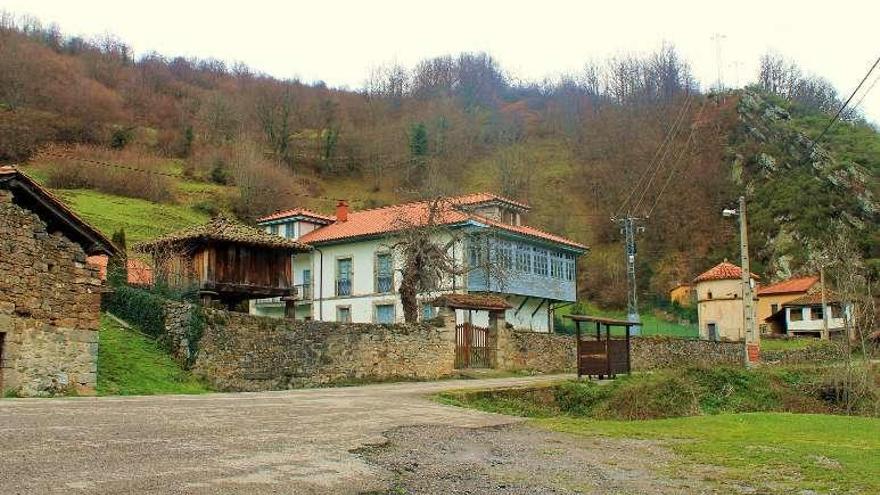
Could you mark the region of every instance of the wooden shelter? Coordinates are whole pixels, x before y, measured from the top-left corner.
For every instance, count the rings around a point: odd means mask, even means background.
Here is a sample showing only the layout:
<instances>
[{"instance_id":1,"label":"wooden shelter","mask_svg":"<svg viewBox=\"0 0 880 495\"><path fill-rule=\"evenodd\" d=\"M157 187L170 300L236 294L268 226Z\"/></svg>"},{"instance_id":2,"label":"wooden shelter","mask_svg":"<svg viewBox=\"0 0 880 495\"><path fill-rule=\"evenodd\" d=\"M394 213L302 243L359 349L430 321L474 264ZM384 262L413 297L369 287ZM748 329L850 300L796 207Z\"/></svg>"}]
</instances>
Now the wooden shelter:
<instances>
[{"instance_id":1,"label":"wooden shelter","mask_svg":"<svg viewBox=\"0 0 880 495\"><path fill-rule=\"evenodd\" d=\"M487 294L471 294L450 293L439 296L430 303L434 306L467 311L467 321L456 324L455 368L494 368L496 363L497 335L491 328L497 328L499 320L503 320L504 311L513 307L501 296ZM487 311L489 315L489 328L473 325L472 311Z\"/></svg>"},{"instance_id":2,"label":"wooden shelter","mask_svg":"<svg viewBox=\"0 0 880 495\"><path fill-rule=\"evenodd\" d=\"M296 253L310 251L310 247L295 241L235 222L219 215L206 224L193 227L169 234L152 241L135 246L135 250L152 255L155 265L155 277L177 287L191 287L198 290L203 302L209 304L215 298L231 308L246 300L278 296L292 301L296 296L291 274L291 256Z\"/></svg>"},{"instance_id":3,"label":"wooden shelter","mask_svg":"<svg viewBox=\"0 0 880 495\"><path fill-rule=\"evenodd\" d=\"M585 315L568 315L564 316L574 321L576 329L577 357L578 377L585 375L592 377L596 376L601 379L607 377L612 378L621 373L631 373L630 327L637 326L637 322ZM624 327L625 339L612 339L610 329L615 326ZM582 331L582 323L595 323L595 339L590 338L593 334ZM603 326L605 331L604 339L602 333Z\"/></svg>"}]
</instances>

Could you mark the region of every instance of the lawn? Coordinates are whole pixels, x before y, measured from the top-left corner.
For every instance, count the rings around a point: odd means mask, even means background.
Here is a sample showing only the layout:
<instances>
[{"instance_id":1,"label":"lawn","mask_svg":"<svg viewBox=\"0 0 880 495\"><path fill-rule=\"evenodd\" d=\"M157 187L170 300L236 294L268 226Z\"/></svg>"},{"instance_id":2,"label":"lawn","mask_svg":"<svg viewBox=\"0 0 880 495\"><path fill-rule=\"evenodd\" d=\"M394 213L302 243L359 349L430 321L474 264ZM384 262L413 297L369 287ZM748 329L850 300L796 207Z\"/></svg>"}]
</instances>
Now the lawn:
<instances>
[{"instance_id":1,"label":"lawn","mask_svg":"<svg viewBox=\"0 0 880 495\"><path fill-rule=\"evenodd\" d=\"M154 238L159 235L207 221L209 216L186 206L163 204L140 199L111 195L89 190L76 189L56 191L67 204L87 221L109 236L121 228L125 229L127 240L129 244Z\"/></svg>"},{"instance_id":2,"label":"lawn","mask_svg":"<svg viewBox=\"0 0 880 495\"><path fill-rule=\"evenodd\" d=\"M534 423L544 428L586 436L595 435L659 440L691 463L719 466L721 470L708 470L701 475L732 490L734 484L754 487L760 493L796 493L801 490L843 493L880 493L880 419L824 415L773 413L744 413L639 421L602 421L563 417L534 419Z\"/></svg>"},{"instance_id":3,"label":"lawn","mask_svg":"<svg viewBox=\"0 0 880 495\"><path fill-rule=\"evenodd\" d=\"M98 380L97 391L99 395L191 394L205 393L210 391L205 385L182 368L152 339L134 331L124 328L106 315L102 315L99 337L98 370Z\"/></svg>"},{"instance_id":4,"label":"lawn","mask_svg":"<svg viewBox=\"0 0 880 495\"><path fill-rule=\"evenodd\" d=\"M783 350L792 350L803 349L817 345L821 345L825 342L817 338L805 337L800 337L802 338L778 339L761 339L761 349L770 351Z\"/></svg>"},{"instance_id":5,"label":"lawn","mask_svg":"<svg viewBox=\"0 0 880 495\"><path fill-rule=\"evenodd\" d=\"M676 322L667 321L649 312L645 312L640 315L642 324L640 334L647 336L670 336L688 338L696 338L700 335L696 325L681 325ZM576 306L580 306L577 310L583 314L584 310L587 314L612 318L627 319L626 311L610 310L604 310L588 302L579 302L578 304L564 307L557 310L555 314L560 317L571 314ZM563 324L573 332L573 323L563 317ZM623 329L618 327L612 328L612 334L623 335ZM588 326L582 325L585 330Z\"/></svg>"}]
</instances>

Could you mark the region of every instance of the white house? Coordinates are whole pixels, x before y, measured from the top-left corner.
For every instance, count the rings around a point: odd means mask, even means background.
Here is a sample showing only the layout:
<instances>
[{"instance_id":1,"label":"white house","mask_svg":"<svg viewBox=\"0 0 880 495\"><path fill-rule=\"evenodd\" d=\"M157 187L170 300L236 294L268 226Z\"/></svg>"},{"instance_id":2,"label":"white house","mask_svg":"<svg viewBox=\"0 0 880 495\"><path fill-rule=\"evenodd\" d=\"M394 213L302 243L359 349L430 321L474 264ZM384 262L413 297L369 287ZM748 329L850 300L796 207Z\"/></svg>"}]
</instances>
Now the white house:
<instances>
[{"instance_id":1,"label":"white house","mask_svg":"<svg viewBox=\"0 0 880 495\"><path fill-rule=\"evenodd\" d=\"M427 217L431 208L431 202L412 202L359 211L350 211L346 201L340 201L335 216L327 216L303 209L281 211L259 219L257 223L271 233L294 239L314 247L313 252L297 254L292 260L293 276L300 296L295 313L295 318L315 320L388 323L403 321L403 313L398 290L400 275L396 269L401 262L391 248L404 220L409 225L417 225ZM489 293L503 295L512 306L505 319L517 328L552 332L554 307L576 300L576 259L587 251L587 247L576 242L523 224L523 217L530 209L529 205L487 193L478 193L445 199L444 203L450 205L438 221L446 227L448 239L437 239L445 244L452 240L450 254L461 267L477 267L482 252L473 240L481 232L492 232L492 256L498 256L506 269L505 280L493 280L487 270L473 269L442 281L435 292L421 295L423 317L432 317L436 310L427 303L442 293ZM278 299L252 300L251 313L281 317L284 313L284 304ZM488 315L479 315L474 324L484 325Z\"/></svg>"},{"instance_id":2,"label":"white house","mask_svg":"<svg viewBox=\"0 0 880 495\"><path fill-rule=\"evenodd\" d=\"M779 324L786 335L795 336L808 336L823 337L823 318L826 319L829 334L844 331L846 327L846 319L850 317L850 307L841 302L838 297L829 291L826 295L825 306L828 310L828 315L823 311L821 291L816 291L783 304L781 309L767 318L766 322Z\"/></svg>"}]
</instances>

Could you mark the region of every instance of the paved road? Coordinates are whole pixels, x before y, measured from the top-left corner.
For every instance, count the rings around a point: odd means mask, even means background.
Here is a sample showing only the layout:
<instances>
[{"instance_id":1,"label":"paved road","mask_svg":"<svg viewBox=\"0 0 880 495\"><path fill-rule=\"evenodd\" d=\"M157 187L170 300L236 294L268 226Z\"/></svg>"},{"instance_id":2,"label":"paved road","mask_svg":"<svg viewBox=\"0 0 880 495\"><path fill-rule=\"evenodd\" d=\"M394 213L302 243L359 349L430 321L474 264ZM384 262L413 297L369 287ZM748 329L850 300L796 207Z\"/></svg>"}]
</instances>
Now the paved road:
<instances>
[{"instance_id":1,"label":"paved road","mask_svg":"<svg viewBox=\"0 0 880 495\"><path fill-rule=\"evenodd\" d=\"M409 383L257 393L141 397L57 399L0 399L0 492L5 494L44 493L347 493L384 489L381 474L348 451L383 441L382 433L400 426L430 424L476 427L512 423L517 419L439 405L424 396L446 389L519 386L563 377L559 376Z\"/></svg>"}]
</instances>

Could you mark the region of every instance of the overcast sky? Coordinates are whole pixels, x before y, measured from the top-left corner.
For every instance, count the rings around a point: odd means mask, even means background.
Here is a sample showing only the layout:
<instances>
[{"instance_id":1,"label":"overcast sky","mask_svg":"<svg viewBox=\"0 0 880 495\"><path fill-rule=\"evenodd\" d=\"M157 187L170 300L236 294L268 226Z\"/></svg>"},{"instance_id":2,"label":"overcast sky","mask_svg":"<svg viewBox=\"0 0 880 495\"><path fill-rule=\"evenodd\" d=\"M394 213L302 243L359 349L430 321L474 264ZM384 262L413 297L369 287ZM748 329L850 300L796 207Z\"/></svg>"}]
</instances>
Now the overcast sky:
<instances>
[{"instance_id":1,"label":"overcast sky","mask_svg":"<svg viewBox=\"0 0 880 495\"><path fill-rule=\"evenodd\" d=\"M714 33L722 34L721 53L723 79L727 86L743 85L756 77L758 57L769 49L796 60L806 71L828 78L847 97L880 53L880 2L875 0L793 1L768 0L698 1L645 1L617 0L600 2L543 0L529 2L473 0L446 0L431 3L412 1L356 1L308 2L256 0L238 1L155 0L134 2L95 0L0 0L0 8L18 14L32 14L47 22L56 22L66 34L94 35L111 32L128 42L139 55L152 50L167 55L213 57L228 61L242 61L257 70L283 78L297 77L305 81L324 80L329 86L361 87L371 67L394 61L410 67L422 58L465 51L488 51L511 73L519 78L540 79L579 70L586 60L622 53L651 51L666 41L674 44L692 64L703 87L714 84L718 68ZM880 122L880 82L861 104L873 121ZM876 70L866 88L880 75Z\"/></svg>"}]
</instances>

